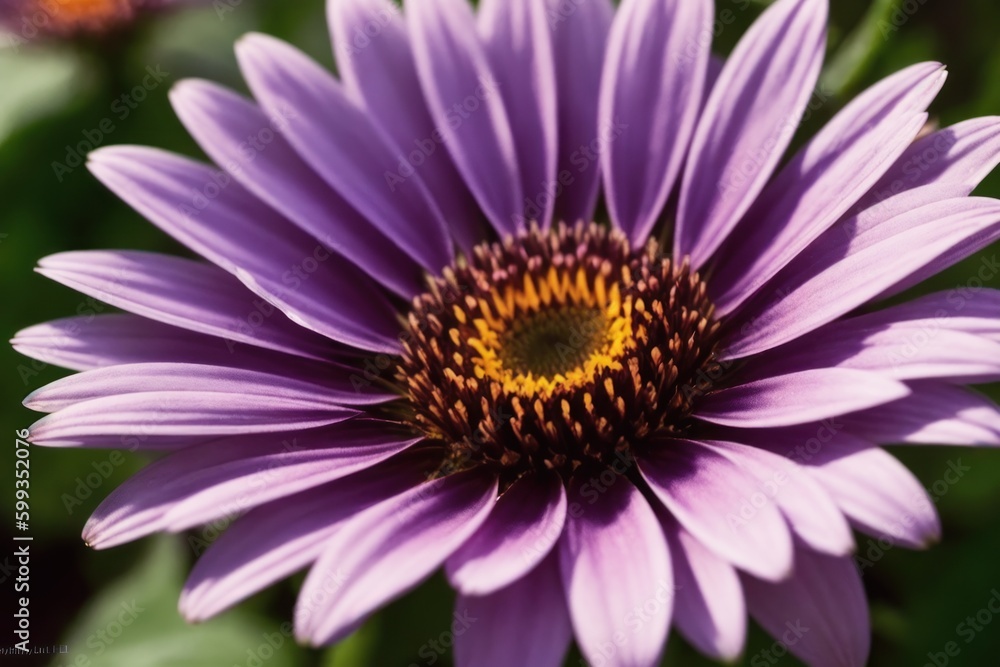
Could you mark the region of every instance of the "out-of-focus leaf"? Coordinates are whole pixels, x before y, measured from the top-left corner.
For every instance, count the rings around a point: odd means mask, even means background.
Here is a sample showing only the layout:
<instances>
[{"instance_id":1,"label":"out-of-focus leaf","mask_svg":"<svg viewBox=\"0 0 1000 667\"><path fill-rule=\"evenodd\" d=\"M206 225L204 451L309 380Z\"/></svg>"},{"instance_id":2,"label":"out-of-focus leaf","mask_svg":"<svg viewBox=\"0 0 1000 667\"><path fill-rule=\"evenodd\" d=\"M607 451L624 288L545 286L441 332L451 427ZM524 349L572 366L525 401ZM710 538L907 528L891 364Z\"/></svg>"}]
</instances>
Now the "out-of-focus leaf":
<instances>
[{"instance_id":1,"label":"out-of-focus leaf","mask_svg":"<svg viewBox=\"0 0 1000 667\"><path fill-rule=\"evenodd\" d=\"M3 86L3 92L0 96L0 147L7 137L23 125L55 112L93 83L92 78L87 76L81 62L72 51L60 48L27 44L21 44L16 47L0 48L0 80Z\"/></svg>"},{"instance_id":2,"label":"out-of-focus leaf","mask_svg":"<svg viewBox=\"0 0 1000 667\"><path fill-rule=\"evenodd\" d=\"M839 96L852 89L864 76L868 69L887 44L895 29L891 21L892 14L897 8L897 0L875 0L857 26L843 41L835 53L828 60L821 79L821 88Z\"/></svg>"},{"instance_id":3,"label":"out-of-focus leaf","mask_svg":"<svg viewBox=\"0 0 1000 667\"><path fill-rule=\"evenodd\" d=\"M245 665L266 664L270 667L290 667L302 664L303 652L294 642L290 623L268 624L240 609L198 626L188 625L177 612L177 602L186 566L182 547L176 538L166 536L157 539L147 554L133 570L108 587L86 606L75 621L63 643L69 647L69 653L57 655L50 667L68 667L77 663L80 656L86 656L91 667L173 667L218 667L222 665Z\"/></svg>"}]
</instances>

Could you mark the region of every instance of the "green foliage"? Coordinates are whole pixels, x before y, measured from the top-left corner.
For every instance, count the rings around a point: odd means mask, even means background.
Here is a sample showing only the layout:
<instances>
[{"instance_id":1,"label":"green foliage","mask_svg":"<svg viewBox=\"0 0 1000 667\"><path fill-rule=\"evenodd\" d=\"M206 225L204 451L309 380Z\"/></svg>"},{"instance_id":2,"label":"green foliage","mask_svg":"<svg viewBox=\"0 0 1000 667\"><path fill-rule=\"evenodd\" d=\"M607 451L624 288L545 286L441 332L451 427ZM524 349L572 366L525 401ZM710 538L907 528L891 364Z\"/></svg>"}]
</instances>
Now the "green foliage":
<instances>
[{"instance_id":1,"label":"green foliage","mask_svg":"<svg viewBox=\"0 0 1000 667\"><path fill-rule=\"evenodd\" d=\"M202 155L170 111L166 91L183 77L202 76L244 91L230 45L236 36L248 30L264 31L294 42L329 67L333 66L321 1L232 0L223 12L211 4L141 26L130 38L110 43L59 47L28 45L0 55L0 278L4 287L3 334L8 337L25 326L73 314L86 307L79 296L31 273L39 257L65 250L110 247L185 252L108 193L79 165L59 170L105 119L114 126L97 144L150 144L197 156ZM106 469L109 451L32 450L32 530L39 603L34 634L37 643L69 644L72 657L85 654L95 667L253 667L248 655L291 618L295 585L285 583L203 626L187 626L176 611L177 596L191 560L175 538L161 538L94 554L78 537L88 514L104 496L146 462L144 456L129 453L94 485L86 485L87 474ZM1000 509L1000 452L935 448L893 450L928 487L941 477L951 461L960 458L972 470L937 500L945 532L943 543L926 552L885 551L864 572L875 624L872 664L889 667L920 664L954 640L962 650L951 665L993 665L1000 652L1000 619L967 642L959 624L982 608L1000 581L995 564L1000 542L1000 527L994 519ZM832 3L831 45L823 83L835 96L802 132L811 132L844 101L883 76L919 60L934 59L949 65L950 79L931 111L943 126L971 116L1000 114L1000 4L987 0L954 3L893 0L837 0ZM331 651L301 650L288 641L263 665L340 667L452 665L451 653L427 648L449 631L453 596L440 576L371 618L356 634ZM38 418L19 406L24 395L66 373L31 361L4 346L0 348L0 412L9 435ZM717 8L733 10L736 21L718 36L718 51L726 53L766 3L717 0ZM141 80L147 67L159 65L171 76L125 116L116 102ZM914 294L965 285L983 257L972 258L913 290ZM97 656L95 633L108 630L133 599L144 610ZM714 664L673 636L664 664L698 667ZM12 454L8 445L0 459L0 498L12 497ZM774 641L754 628L742 665L758 666L754 659ZM1000 172L989 178L978 194L1000 197ZM0 599L10 598L9 581L2 582ZM865 554L870 545L861 537L858 553ZM575 652L566 664L581 665ZM779 664L798 664L787 656ZM72 663L57 659L50 667Z\"/></svg>"}]
</instances>

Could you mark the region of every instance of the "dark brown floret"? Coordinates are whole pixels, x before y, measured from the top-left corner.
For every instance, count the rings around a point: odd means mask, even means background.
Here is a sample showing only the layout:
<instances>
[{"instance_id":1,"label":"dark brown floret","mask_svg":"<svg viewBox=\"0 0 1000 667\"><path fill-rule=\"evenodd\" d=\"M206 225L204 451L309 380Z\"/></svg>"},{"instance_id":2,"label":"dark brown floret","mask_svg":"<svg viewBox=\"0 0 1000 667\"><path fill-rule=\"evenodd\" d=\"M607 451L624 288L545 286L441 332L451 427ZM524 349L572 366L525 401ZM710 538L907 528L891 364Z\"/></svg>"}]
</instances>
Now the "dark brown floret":
<instances>
[{"instance_id":1,"label":"dark brown floret","mask_svg":"<svg viewBox=\"0 0 1000 667\"><path fill-rule=\"evenodd\" d=\"M659 254L655 242L634 253L624 235L594 224L543 231L533 230L505 242L483 245L432 282L429 292L415 299L408 321L409 334L397 375L409 398L412 423L430 438L444 443L449 453L440 473L482 465L496 467L510 481L529 469L550 468L567 476L582 464L607 464L619 453L641 445L655 435L683 433L693 405L717 365L714 356L719 327L699 275Z\"/></svg>"}]
</instances>

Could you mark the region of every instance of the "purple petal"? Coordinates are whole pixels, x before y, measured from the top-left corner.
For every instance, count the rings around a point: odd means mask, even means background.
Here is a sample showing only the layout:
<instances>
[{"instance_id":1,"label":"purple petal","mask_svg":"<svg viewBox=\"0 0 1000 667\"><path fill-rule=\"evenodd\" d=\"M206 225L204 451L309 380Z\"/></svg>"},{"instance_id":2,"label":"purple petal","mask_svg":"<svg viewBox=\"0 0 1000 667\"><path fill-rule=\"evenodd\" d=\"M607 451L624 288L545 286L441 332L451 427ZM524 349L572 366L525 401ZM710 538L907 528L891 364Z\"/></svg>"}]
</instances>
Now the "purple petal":
<instances>
[{"instance_id":1,"label":"purple petal","mask_svg":"<svg viewBox=\"0 0 1000 667\"><path fill-rule=\"evenodd\" d=\"M625 0L617 12L608 41L608 51L602 75L598 135L605 142L601 162L608 205L612 219L630 238L636 247L644 244L674 185L691 139L701 106L712 33L713 3L709 0Z\"/></svg>"},{"instance_id":2,"label":"purple petal","mask_svg":"<svg viewBox=\"0 0 1000 667\"><path fill-rule=\"evenodd\" d=\"M328 247L301 231L234 182L221 189L205 210L199 211L192 206L193 197L220 173L209 167L163 151L140 147L111 147L90 154L90 169L98 178L144 216L186 246L240 279L250 290L267 300L298 324L337 341L363 349L393 353L399 350L397 313L380 289L359 269L333 255Z\"/></svg>"},{"instance_id":3,"label":"purple petal","mask_svg":"<svg viewBox=\"0 0 1000 667\"><path fill-rule=\"evenodd\" d=\"M303 398L276 398L268 395L231 393L193 390L185 391L161 391L157 390L99 398L75 404L39 420L29 428L32 444L57 447L98 446L93 440L104 440L110 447L125 436L193 438L222 435L277 432L322 426L337 423L356 415L358 411L334 405L329 402Z\"/></svg>"},{"instance_id":4,"label":"purple petal","mask_svg":"<svg viewBox=\"0 0 1000 667\"><path fill-rule=\"evenodd\" d=\"M741 466L757 479L759 490L765 498L776 504L797 537L806 544L817 551L839 556L850 554L855 547L849 524L829 494L798 465L784 457L759 448L730 442L713 441L707 443ZM755 500L764 501L758 496Z\"/></svg>"},{"instance_id":5,"label":"purple petal","mask_svg":"<svg viewBox=\"0 0 1000 667\"><path fill-rule=\"evenodd\" d=\"M608 644L615 649L614 664L623 667L652 667L658 664L668 632L673 608L674 587L670 555L657 516L641 494L625 477L620 477L596 500L584 506L582 501L575 505L583 511L570 512L559 552L562 580L577 641L585 657L593 664L602 664ZM580 488L571 488L570 499L584 498Z\"/></svg>"},{"instance_id":6,"label":"purple petal","mask_svg":"<svg viewBox=\"0 0 1000 667\"><path fill-rule=\"evenodd\" d=\"M927 121L925 110L942 86L946 77L943 67L935 62L910 67L882 81L861 94L830 121L814 138L779 174L750 209L740 229L746 231L731 248L731 252L718 262L719 269L713 276L714 301L721 316L733 310L850 209L898 159Z\"/></svg>"},{"instance_id":7,"label":"purple petal","mask_svg":"<svg viewBox=\"0 0 1000 667\"><path fill-rule=\"evenodd\" d=\"M890 307L839 321L826 327L824 331L836 331L843 335L872 331L899 323L914 327L923 327L976 334L994 340L1000 340L1000 290L965 287L959 289L933 293Z\"/></svg>"},{"instance_id":8,"label":"purple petal","mask_svg":"<svg viewBox=\"0 0 1000 667\"><path fill-rule=\"evenodd\" d=\"M710 393L699 402L695 416L703 420L722 425L749 428L761 428L787 426L826 419L889 402L907 396L909 391L904 384L875 373L850 369L821 368L765 378Z\"/></svg>"},{"instance_id":9,"label":"purple petal","mask_svg":"<svg viewBox=\"0 0 1000 667\"><path fill-rule=\"evenodd\" d=\"M333 349L330 342L292 323L277 309L254 295L235 279L217 267L177 257L137 251L78 251L56 254L40 260L38 272L55 281L113 306L163 323L222 338L229 350L241 343L320 360L330 357Z\"/></svg>"},{"instance_id":10,"label":"purple petal","mask_svg":"<svg viewBox=\"0 0 1000 667\"><path fill-rule=\"evenodd\" d=\"M85 370L112 365L145 362L213 363L229 364L234 357L248 358L243 347L236 348L229 354L224 340L196 333L130 314L108 314L65 318L29 327L16 333L11 343L15 350L25 355L44 362L73 370ZM289 361L297 358L284 355L279 355Z\"/></svg>"},{"instance_id":11,"label":"purple petal","mask_svg":"<svg viewBox=\"0 0 1000 667\"><path fill-rule=\"evenodd\" d=\"M639 459L639 469L655 494L682 526L704 545L733 565L761 577L774 580L788 576L792 569L792 540L784 518L773 503L766 503L759 507L754 506L751 499L759 493L756 480L739 466L709 447L691 441L663 440Z\"/></svg>"},{"instance_id":12,"label":"purple petal","mask_svg":"<svg viewBox=\"0 0 1000 667\"><path fill-rule=\"evenodd\" d=\"M478 529L493 508L497 494L497 480L475 470L433 480L383 502L349 519L328 541L322 554L303 585L296 610L296 632L298 637L315 645L332 643L347 635L375 609L408 591L441 565L451 554ZM343 573L343 583L334 596L324 592L324 583L332 572Z\"/></svg>"},{"instance_id":13,"label":"purple petal","mask_svg":"<svg viewBox=\"0 0 1000 667\"><path fill-rule=\"evenodd\" d=\"M365 108L393 140L397 149L420 174L451 229L456 241L467 250L486 237L477 204L465 185L450 156L424 102L406 25L399 7L388 0L340 0L327 3L328 16L340 74L347 92Z\"/></svg>"},{"instance_id":14,"label":"purple petal","mask_svg":"<svg viewBox=\"0 0 1000 667\"><path fill-rule=\"evenodd\" d=\"M161 531L177 532L215 521L221 517L231 520L262 504L337 480L375 465L413 445L419 438L392 432L385 423L360 420L353 420L330 427L298 433L289 439L284 433L233 437L184 449L149 465L120 486L102 502L86 525L83 537L94 548L108 548Z\"/></svg>"},{"instance_id":15,"label":"purple petal","mask_svg":"<svg viewBox=\"0 0 1000 667\"><path fill-rule=\"evenodd\" d=\"M546 8L550 18L555 61L558 110L558 172L563 191L556 199L555 219L572 223L592 220L600 185L600 163L595 148L600 146L595 130L598 126L598 103L602 68L604 63L607 39L614 13L610 0L591 0L581 3L568 4L563 0L546 0Z\"/></svg>"},{"instance_id":16,"label":"purple petal","mask_svg":"<svg viewBox=\"0 0 1000 667\"><path fill-rule=\"evenodd\" d=\"M253 102L225 88L204 80L183 80L171 90L170 99L177 114L189 132L210 157L256 197L340 256L353 263L394 292L407 299L423 291L421 271L415 260L395 245L336 192L296 153L283 134L288 119L281 115L267 115Z\"/></svg>"},{"instance_id":17,"label":"purple petal","mask_svg":"<svg viewBox=\"0 0 1000 667\"><path fill-rule=\"evenodd\" d=\"M897 460L882 449L871 448L844 456L834 456L822 451L809 464L808 470L824 487L856 528L877 538L887 540L891 543L917 549L926 548L940 539L941 526L933 502L919 481Z\"/></svg>"},{"instance_id":18,"label":"purple petal","mask_svg":"<svg viewBox=\"0 0 1000 667\"><path fill-rule=\"evenodd\" d=\"M813 423L781 428L763 429L719 429L719 437L730 442L736 442L771 452L792 460L801 466L820 460L829 460L876 447L873 443L846 429L846 417L837 417ZM822 453L822 459L817 458Z\"/></svg>"},{"instance_id":19,"label":"purple petal","mask_svg":"<svg viewBox=\"0 0 1000 667\"><path fill-rule=\"evenodd\" d=\"M431 199L419 173L394 181L385 176L397 170L400 157L391 139L344 90L330 74L298 50L282 41L259 34L244 36L237 46L237 55L242 72L255 96L266 111L287 120L285 135L302 158L355 208L430 272L434 273L450 263L452 257L450 240L440 212Z\"/></svg>"},{"instance_id":20,"label":"purple petal","mask_svg":"<svg viewBox=\"0 0 1000 667\"><path fill-rule=\"evenodd\" d=\"M479 24L484 49L497 81L515 141L522 193L525 197L524 208L525 222L537 221L544 230L551 224L557 187L558 109L553 46L545 4L536 0L482 0L479 5Z\"/></svg>"},{"instance_id":21,"label":"purple petal","mask_svg":"<svg viewBox=\"0 0 1000 667\"><path fill-rule=\"evenodd\" d=\"M682 635L701 652L717 660L732 663L742 654L746 639L747 626L745 601L736 569L705 547L673 520L663 523L673 563L676 592L674 622Z\"/></svg>"},{"instance_id":22,"label":"purple petal","mask_svg":"<svg viewBox=\"0 0 1000 667\"><path fill-rule=\"evenodd\" d=\"M455 659L457 667L508 667L512 665L553 666L561 665L572 638L572 630L560 579L557 560L554 555L547 558L529 573L508 587L484 597L478 597L459 594L456 604Z\"/></svg>"},{"instance_id":23,"label":"purple petal","mask_svg":"<svg viewBox=\"0 0 1000 667\"><path fill-rule=\"evenodd\" d=\"M479 38L474 14L466 0L443 0L432 2L409 0L405 5L417 69L430 112L460 172L493 226L502 234L512 233L522 219L523 199L516 144L497 79L492 72L486 50Z\"/></svg>"},{"instance_id":24,"label":"purple petal","mask_svg":"<svg viewBox=\"0 0 1000 667\"><path fill-rule=\"evenodd\" d=\"M981 384L1000 380L1000 343L962 332L940 330L932 333L919 327L897 325L864 337L860 348L849 349L844 352L844 358L836 361L838 367L875 371L885 376L900 380L939 379L962 384ZM858 343L857 339L840 341L837 347L841 349ZM834 351L832 347L826 354L827 364Z\"/></svg>"},{"instance_id":25,"label":"purple petal","mask_svg":"<svg viewBox=\"0 0 1000 667\"><path fill-rule=\"evenodd\" d=\"M726 238L763 188L795 132L819 74L826 38L827 3L823 0L779 0L766 10L742 38L728 59L710 96L696 128L680 193L674 256L690 255L693 268L700 268Z\"/></svg>"},{"instance_id":26,"label":"purple petal","mask_svg":"<svg viewBox=\"0 0 1000 667\"><path fill-rule=\"evenodd\" d=\"M404 492L421 481L420 458L402 455L345 479L258 507L232 523L195 564L180 599L180 612L191 622L205 620L315 561L330 540L344 523L368 507ZM332 595L344 581L334 570L320 586L321 594Z\"/></svg>"},{"instance_id":27,"label":"purple petal","mask_svg":"<svg viewBox=\"0 0 1000 667\"><path fill-rule=\"evenodd\" d=\"M501 496L489 517L476 533L450 557L447 563L448 577L453 586L465 595L486 595L494 593L518 580L538 565L552 549L561 535L565 521L566 505L565 491L560 476L552 473L544 475L528 475L520 478Z\"/></svg>"},{"instance_id":28,"label":"purple petal","mask_svg":"<svg viewBox=\"0 0 1000 667\"><path fill-rule=\"evenodd\" d=\"M878 443L889 444L899 443L1000 446L1000 409L993 400L964 388L938 382L929 381L910 383L912 395L900 400L847 416L844 420L845 428Z\"/></svg>"},{"instance_id":29,"label":"purple petal","mask_svg":"<svg viewBox=\"0 0 1000 667\"><path fill-rule=\"evenodd\" d=\"M796 575L779 583L766 582L744 575L742 579L750 612L757 622L792 653L813 667L863 667L868 661L871 630L866 598L858 571L852 558L822 555L800 547L795 553Z\"/></svg>"},{"instance_id":30,"label":"purple petal","mask_svg":"<svg viewBox=\"0 0 1000 667\"><path fill-rule=\"evenodd\" d=\"M845 234L843 229L832 228L782 271L770 288L747 306L749 321L725 342L724 356L728 359L738 358L773 348L818 328L892 288L932 275L1000 238L1000 202L983 198L961 198L934 203L895 217L859 234Z\"/></svg>"},{"instance_id":31,"label":"purple petal","mask_svg":"<svg viewBox=\"0 0 1000 667\"><path fill-rule=\"evenodd\" d=\"M1000 162L1000 117L985 117L965 121L933 133L914 142L895 164L855 207L855 211L863 210L903 192L931 185L948 190L948 198L968 196L974 189Z\"/></svg>"},{"instance_id":32,"label":"purple petal","mask_svg":"<svg viewBox=\"0 0 1000 667\"><path fill-rule=\"evenodd\" d=\"M334 355L328 363L244 345L230 346L222 339L196 333L130 314L90 315L63 319L31 327L17 333L11 344L21 353L46 362L74 370L85 370L130 364L155 363L171 363L222 366L297 378L342 391L350 390L355 396L344 401L352 403L386 395L384 388L364 376L363 370L347 364L357 364L357 359L343 354L343 363L336 363Z\"/></svg>"},{"instance_id":33,"label":"purple petal","mask_svg":"<svg viewBox=\"0 0 1000 667\"><path fill-rule=\"evenodd\" d=\"M244 369L198 364L172 363L167 362L120 365L78 373L51 383L31 393L24 401L25 407L42 412L53 412L81 402L125 394L152 391L185 391L193 388L197 391L268 396L276 398L342 405L362 405L386 402L396 397L393 393L375 394L362 394L354 391L349 383L343 379L323 384L318 384L287 376Z\"/></svg>"}]
</instances>

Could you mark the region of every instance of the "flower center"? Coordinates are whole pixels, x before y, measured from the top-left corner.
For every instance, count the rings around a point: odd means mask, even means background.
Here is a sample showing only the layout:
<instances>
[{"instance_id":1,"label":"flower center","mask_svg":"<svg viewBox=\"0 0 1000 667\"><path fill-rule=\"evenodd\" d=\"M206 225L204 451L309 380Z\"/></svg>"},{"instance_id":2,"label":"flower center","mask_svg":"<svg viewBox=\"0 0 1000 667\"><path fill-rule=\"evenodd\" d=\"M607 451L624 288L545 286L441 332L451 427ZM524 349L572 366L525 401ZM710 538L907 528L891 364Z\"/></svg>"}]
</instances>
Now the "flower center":
<instances>
[{"instance_id":1,"label":"flower center","mask_svg":"<svg viewBox=\"0 0 1000 667\"><path fill-rule=\"evenodd\" d=\"M607 308L569 305L541 310L513 323L509 329L499 336L500 340L499 358L501 366L511 369L512 373L525 377L552 378L579 373L595 355L606 353L609 324Z\"/></svg>"},{"instance_id":2,"label":"flower center","mask_svg":"<svg viewBox=\"0 0 1000 667\"><path fill-rule=\"evenodd\" d=\"M489 464L514 477L531 468L549 468L568 474L584 463L608 463L619 453L644 444L652 436L685 431L693 402L703 391L715 365L714 352L719 327L699 276L659 255L655 243L636 253L622 234L592 224L523 233L501 244L484 244L432 281L429 292L415 299L404 338L405 352L396 376L408 395L410 421L431 439L444 443L447 453L442 472Z\"/></svg>"}]
</instances>

